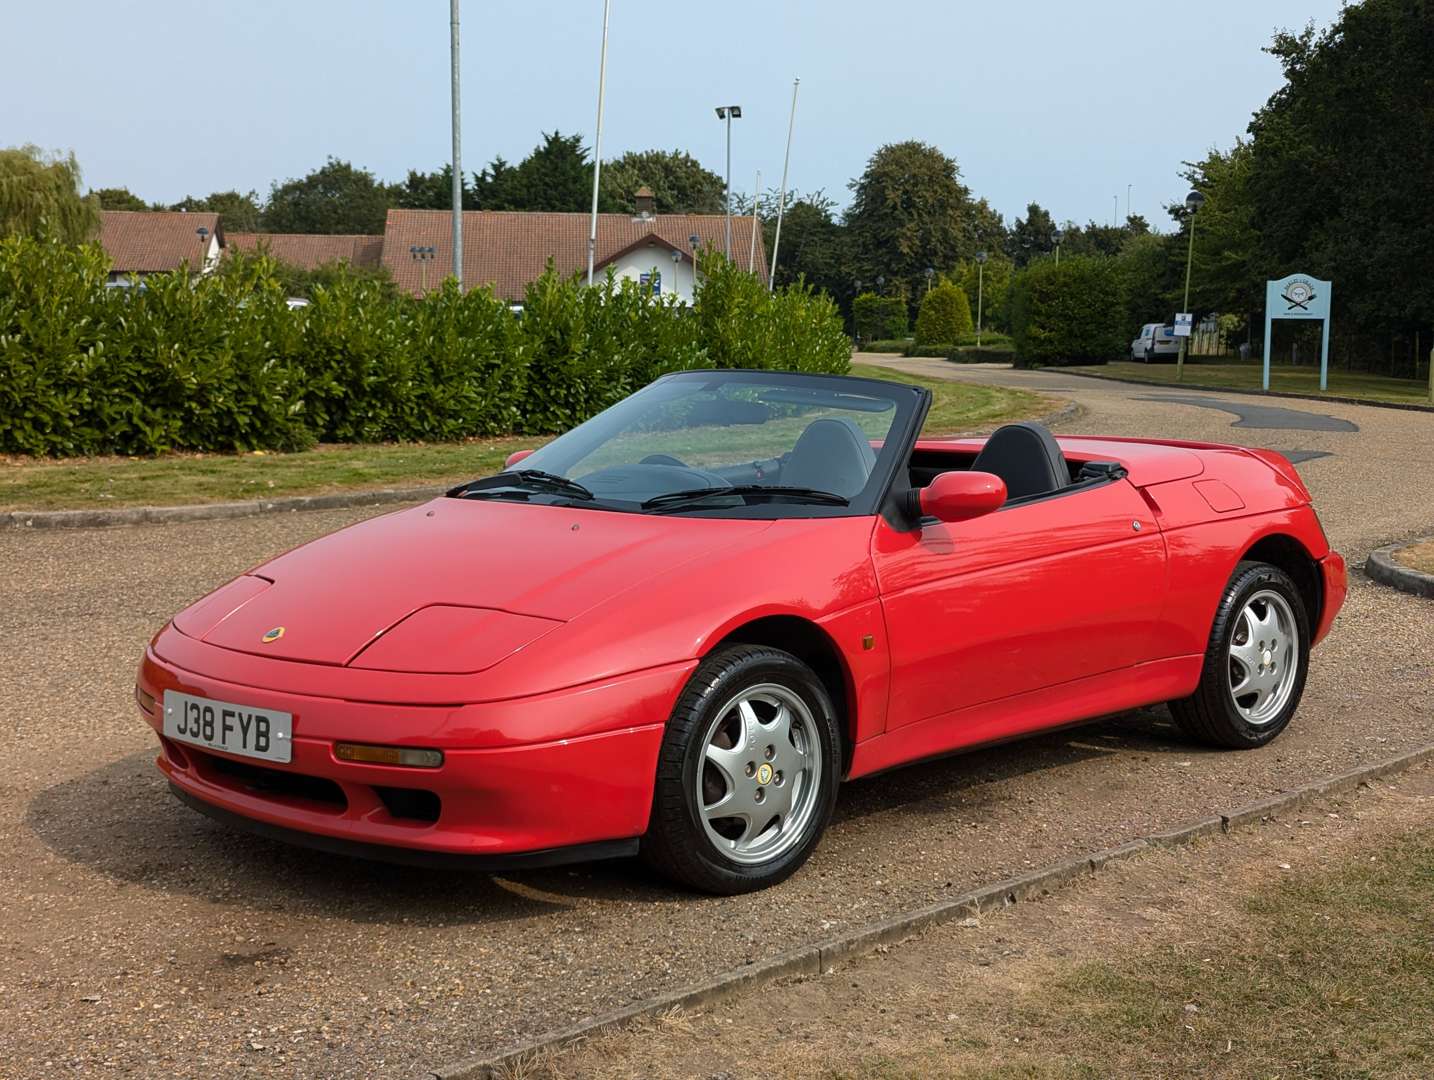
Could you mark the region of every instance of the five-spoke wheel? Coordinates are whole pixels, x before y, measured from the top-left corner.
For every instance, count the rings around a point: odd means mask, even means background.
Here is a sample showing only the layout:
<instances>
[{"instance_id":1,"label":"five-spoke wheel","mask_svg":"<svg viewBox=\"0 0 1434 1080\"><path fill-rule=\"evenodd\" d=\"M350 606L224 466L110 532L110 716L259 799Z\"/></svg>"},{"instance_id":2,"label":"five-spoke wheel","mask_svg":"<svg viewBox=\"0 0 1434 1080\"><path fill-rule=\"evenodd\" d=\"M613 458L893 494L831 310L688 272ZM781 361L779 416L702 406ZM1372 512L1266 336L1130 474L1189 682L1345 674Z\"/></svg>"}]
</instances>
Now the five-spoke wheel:
<instances>
[{"instance_id":1,"label":"five-spoke wheel","mask_svg":"<svg viewBox=\"0 0 1434 1080\"><path fill-rule=\"evenodd\" d=\"M1193 696L1170 703L1172 715L1184 730L1202 741L1222 747L1252 748L1269 742L1287 725L1302 695L1308 665L1309 617L1299 590L1284 571L1267 563L1241 562L1226 587L1212 627L1200 684Z\"/></svg>"},{"instance_id":2,"label":"five-spoke wheel","mask_svg":"<svg viewBox=\"0 0 1434 1080\"><path fill-rule=\"evenodd\" d=\"M666 731L658 765L653 814L641 848L647 861L665 874L708 892L730 894L768 886L793 873L811 852L830 818L837 791L840 739L830 695L812 670L791 654L771 647L739 645L717 651L699 666L679 700Z\"/></svg>"},{"instance_id":3,"label":"five-spoke wheel","mask_svg":"<svg viewBox=\"0 0 1434 1080\"><path fill-rule=\"evenodd\" d=\"M798 694L776 683L764 683L745 689L717 711L704 740L704 762L696 778L698 802L708 839L726 856L736 862L754 864L770 860L800 841L816 807L823 764L811 712Z\"/></svg>"}]
</instances>

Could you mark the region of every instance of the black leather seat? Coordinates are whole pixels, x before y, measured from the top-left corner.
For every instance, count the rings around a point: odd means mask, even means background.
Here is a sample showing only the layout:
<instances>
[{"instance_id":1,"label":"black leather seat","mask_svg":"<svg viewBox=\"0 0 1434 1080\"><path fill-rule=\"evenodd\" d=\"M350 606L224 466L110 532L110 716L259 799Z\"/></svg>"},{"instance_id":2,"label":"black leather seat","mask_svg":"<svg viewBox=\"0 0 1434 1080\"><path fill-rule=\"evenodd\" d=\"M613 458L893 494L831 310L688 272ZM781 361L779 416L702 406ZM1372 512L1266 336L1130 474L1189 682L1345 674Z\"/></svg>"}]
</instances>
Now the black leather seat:
<instances>
[{"instance_id":1,"label":"black leather seat","mask_svg":"<svg viewBox=\"0 0 1434 1080\"><path fill-rule=\"evenodd\" d=\"M845 418L823 418L812 421L802 432L781 471L780 483L785 486L798 486L827 491L852 498L865 487L875 463L876 456L869 439L855 423Z\"/></svg>"},{"instance_id":2,"label":"black leather seat","mask_svg":"<svg viewBox=\"0 0 1434 1080\"><path fill-rule=\"evenodd\" d=\"M1002 426L991 435L971 466L972 471L988 472L1000 476L1006 485L1008 501L1048 494L1070 485L1069 468L1053 435L1042 425L1029 421Z\"/></svg>"}]
</instances>

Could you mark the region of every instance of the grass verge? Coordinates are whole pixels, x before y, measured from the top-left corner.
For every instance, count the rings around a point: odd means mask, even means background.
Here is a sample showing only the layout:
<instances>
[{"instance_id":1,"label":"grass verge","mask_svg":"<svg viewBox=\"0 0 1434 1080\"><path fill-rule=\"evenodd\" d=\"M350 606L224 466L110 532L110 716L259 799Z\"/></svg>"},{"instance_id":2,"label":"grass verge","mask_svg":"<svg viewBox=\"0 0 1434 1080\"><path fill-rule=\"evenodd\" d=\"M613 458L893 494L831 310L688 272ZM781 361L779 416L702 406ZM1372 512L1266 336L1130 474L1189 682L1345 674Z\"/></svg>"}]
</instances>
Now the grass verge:
<instances>
[{"instance_id":1,"label":"grass verge","mask_svg":"<svg viewBox=\"0 0 1434 1080\"><path fill-rule=\"evenodd\" d=\"M301 453L209 454L173 454L150 458L109 457L51 460L0 457L0 508L33 510L192 504L376 489L445 485L495 472L513 450L539 445L546 440L529 437L509 437L444 444L325 445ZM929 386L935 397L925 430L929 434L950 433L1040 414L1055 407L1050 399L1021 390L932 380L876 367L856 365L851 373Z\"/></svg>"},{"instance_id":2,"label":"grass verge","mask_svg":"<svg viewBox=\"0 0 1434 1080\"><path fill-rule=\"evenodd\" d=\"M1431 404L1429 386L1426 382L1362 373L1330 370L1327 391L1321 394L1318 367L1295 367L1274 364L1271 370L1271 390L1314 397L1335 396L1404 404ZM1181 385L1261 390L1263 366L1259 363L1192 363L1187 361ZM1176 384L1176 364L1149 364L1114 362L1109 364L1091 367L1076 366L1059 369L1075 373L1088 372L1129 381L1162 386Z\"/></svg>"},{"instance_id":3,"label":"grass verge","mask_svg":"<svg viewBox=\"0 0 1434 1080\"><path fill-rule=\"evenodd\" d=\"M999 1017L987 1017L965 1029L960 1048L864 1061L835 1075L868 1080L939 1076L1000 1080L1122 1076L1345 1078L1434 1076L1434 831L1412 833L1328 871L1288 880L1246 898L1240 917L1212 926L1193 921L1178 943L1119 961L1081 964L1033 987Z\"/></svg>"}]
</instances>

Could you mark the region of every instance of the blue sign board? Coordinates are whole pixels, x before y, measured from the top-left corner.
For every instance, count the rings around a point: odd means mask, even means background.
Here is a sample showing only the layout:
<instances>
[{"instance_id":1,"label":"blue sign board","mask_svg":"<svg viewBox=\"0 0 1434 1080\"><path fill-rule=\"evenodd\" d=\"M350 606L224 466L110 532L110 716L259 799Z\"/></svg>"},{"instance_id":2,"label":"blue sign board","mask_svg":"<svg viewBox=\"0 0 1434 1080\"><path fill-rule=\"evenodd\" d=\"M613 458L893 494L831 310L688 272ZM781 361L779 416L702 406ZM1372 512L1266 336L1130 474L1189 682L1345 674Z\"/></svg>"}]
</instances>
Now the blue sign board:
<instances>
[{"instance_id":1,"label":"blue sign board","mask_svg":"<svg viewBox=\"0 0 1434 1080\"><path fill-rule=\"evenodd\" d=\"M1332 283L1302 274L1292 274L1283 279L1267 281L1263 376L1263 389L1268 390L1270 383L1270 355L1272 340L1272 323L1274 319L1322 320L1322 339L1320 385L1322 391L1327 389L1328 354L1330 330L1330 306Z\"/></svg>"}]
</instances>

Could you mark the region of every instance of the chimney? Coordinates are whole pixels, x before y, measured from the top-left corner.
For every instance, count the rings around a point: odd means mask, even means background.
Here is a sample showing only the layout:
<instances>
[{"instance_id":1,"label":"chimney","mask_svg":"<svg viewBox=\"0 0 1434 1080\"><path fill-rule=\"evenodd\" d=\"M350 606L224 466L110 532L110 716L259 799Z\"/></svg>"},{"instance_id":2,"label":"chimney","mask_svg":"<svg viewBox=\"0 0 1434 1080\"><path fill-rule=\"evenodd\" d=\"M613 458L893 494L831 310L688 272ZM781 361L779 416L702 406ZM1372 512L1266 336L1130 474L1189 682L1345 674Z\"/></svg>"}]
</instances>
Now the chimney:
<instances>
[{"instance_id":1,"label":"chimney","mask_svg":"<svg viewBox=\"0 0 1434 1080\"><path fill-rule=\"evenodd\" d=\"M635 194L635 216L637 220L651 220L655 215L655 195L648 186L642 185Z\"/></svg>"}]
</instances>

